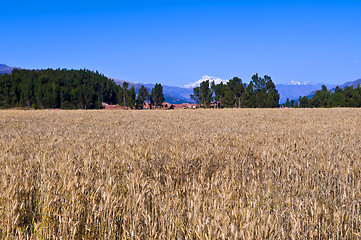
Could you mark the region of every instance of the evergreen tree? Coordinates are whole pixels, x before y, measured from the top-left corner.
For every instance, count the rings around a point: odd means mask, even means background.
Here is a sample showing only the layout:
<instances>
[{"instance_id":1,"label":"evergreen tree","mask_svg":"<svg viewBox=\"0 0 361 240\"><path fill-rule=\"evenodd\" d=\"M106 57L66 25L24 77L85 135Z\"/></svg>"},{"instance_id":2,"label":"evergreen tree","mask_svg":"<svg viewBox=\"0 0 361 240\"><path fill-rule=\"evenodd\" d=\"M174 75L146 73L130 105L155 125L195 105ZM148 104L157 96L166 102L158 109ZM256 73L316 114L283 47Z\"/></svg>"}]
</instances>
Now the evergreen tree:
<instances>
[{"instance_id":1,"label":"evergreen tree","mask_svg":"<svg viewBox=\"0 0 361 240\"><path fill-rule=\"evenodd\" d=\"M275 108L279 107L279 101L280 97L275 85L270 77L266 75L264 77L266 84L267 98L267 102L266 107L273 108Z\"/></svg>"},{"instance_id":2,"label":"evergreen tree","mask_svg":"<svg viewBox=\"0 0 361 240\"><path fill-rule=\"evenodd\" d=\"M190 97L194 100L202 107L209 107L211 102L212 96L212 92L209 86L209 80L206 80L201 83L199 87L195 87L193 90L193 94L190 95Z\"/></svg>"},{"instance_id":3,"label":"evergreen tree","mask_svg":"<svg viewBox=\"0 0 361 240\"><path fill-rule=\"evenodd\" d=\"M285 107L290 107L290 101L288 97L285 104Z\"/></svg>"},{"instance_id":4,"label":"evergreen tree","mask_svg":"<svg viewBox=\"0 0 361 240\"><path fill-rule=\"evenodd\" d=\"M129 93L128 86L129 88L129 83L125 82L123 82L123 85L121 91L121 95L123 107L128 107L129 99L128 97Z\"/></svg>"},{"instance_id":5,"label":"evergreen tree","mask_svg":"<svg viewBox=\"0 0 361 240\"><path fill-rule=\"evenodd\" d=\"M307 108L312 106L310 103L309 99L305 96L304 97L300 98L302 97L299 97L299 107L303 108Z\"/></svg>"},{"instance_id":6,"label":"evergreen tree","mask_svg":"<svg viewBox=\"0 0 361 240\"><path fill-rule=\"evenodd\" d=\"M76 70L56 69L58 70L49 69L37 71L31 70L24 70L14 69L11 75L5 74L0 77L0 107L12 107L17 106L39 108L82 108L86 109L91 108L100 108L103 100L109 103L116 104L117 102L116 96L120 89L115 83L102 75L86 70Z\"/></svg>"},{"instance_id":7,"label":"evergreen tree","mask_svg":"<svg viewBox=\"0 0 361 240\"><path fill-rule=\"evenodd\" d=\"M131 109L135 108L136 98L136 94L134 86L133 85L129 91L128 104L127 102L128 107L132 108Z\"/></svg>"},{"instance_id":8,"label":"evergreen tree","mask_svg":"<svg viewBox=\"0 0 361 240\"><path fill-rule=\"evenodd\" d=\"M142 85L139 90L137 98L137 103L138 103L137 105L139 109L143 109L144 103L149 100L150 95L147 89L147 88Z\"/></svg>"},{"instance_id":9,"label":"evergreen tree","mask_svg":"<svg viewBox=\"0 0 361 240\"><path fill-rule=\"evenodd\" d=\"M241 106L241 97L243 93L245 88L243 84L241 79L237 77L234 77L234 78L228 81L227 85L228 89L232 94L234 107L236 107L240 108Z\"/></svg>"},{"instance_id":10,"label":"evergreen tree","mask_svg":"<svg viewBox=\"0 0 361 240\"><path fill-rule=\"evenodd\" d=\"M295 101L293 100L291 100L290 106L291 108L295 107Z\"/></svg>"},{"instance_id":11,"label":"evergreen tree","mask_svg":"<svg viewBox=\"0 0 361 240\"><path fill-rule=\"evenodd\" d=\"M223 82L220 82L222 83L216 85L213 87L214 91L214 98L217 103L217 106L221 107L222 100L225 95L225 93L227 90L227 85L223 84Z\"/></svg>"},{"instance_id":12,"label":"evergreen tree","mask_svg":"<svg viewBox=\"0 0 361 240\"><path fill-rule=\"evenodd\" d=\"M157 107L161 107L165 99L163 93L163 88L161 84L156 83L154 88L152 89L151 94L151 98L154 103L155 106Z\"/></svg>"},{"instance_id":13,"label":"evergreen tree","mask_svg":"<svg viewBox=\"0 0 361 240\"><path fill-rule=\"evenodd\" d=\"M234 93L231 91L230 90L226 90L224 96L221 101L222 105L223 106L227 108L230 108L235 107L235 102Z\"/></svg>"},{"instance_id":14,"label":"evergreen tree","mask_svg":"<svg viewBox=\"0 0 361 240\"><path fill-rule=\"evenodd\" d=\"M202 100L201 101L200 87L195 87L193 90L193 94L190 95L190 98L194 100L195 102L196 100L196 103L200 105Z\"/></svg>"},{"instance_id":15,"label":"evergreen tree","mask_svg":"<svg viewBox=\"0 0 361 240\"><path fill-rule=\"evenodd\" d=\"M211 102L212 97L211 90L209 86L209 80L205 81L200 84L200 90L201 102L201 106L205 107L209 107Z\"/></svg>"}]
</instances>

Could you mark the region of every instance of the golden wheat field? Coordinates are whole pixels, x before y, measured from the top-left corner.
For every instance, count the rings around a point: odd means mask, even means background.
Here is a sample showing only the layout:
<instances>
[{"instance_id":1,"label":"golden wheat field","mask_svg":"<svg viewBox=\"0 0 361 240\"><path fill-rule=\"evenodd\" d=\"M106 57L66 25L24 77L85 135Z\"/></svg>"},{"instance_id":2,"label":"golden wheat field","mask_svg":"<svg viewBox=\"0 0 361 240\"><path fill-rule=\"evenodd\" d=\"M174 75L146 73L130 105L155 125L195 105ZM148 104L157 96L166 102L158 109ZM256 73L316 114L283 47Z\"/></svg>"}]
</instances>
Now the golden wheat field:
<instances>
[{"instance_id":1,"label":"golden wheat field","mask_svg":"<svg viewBox=\"0 0 361 240\"><path fill-rule=\"evenodd\" d=\"M132 111L0 111L0 239L361 239L361 109L225 109L224 110Z\"/></svg>"}]
</instances>

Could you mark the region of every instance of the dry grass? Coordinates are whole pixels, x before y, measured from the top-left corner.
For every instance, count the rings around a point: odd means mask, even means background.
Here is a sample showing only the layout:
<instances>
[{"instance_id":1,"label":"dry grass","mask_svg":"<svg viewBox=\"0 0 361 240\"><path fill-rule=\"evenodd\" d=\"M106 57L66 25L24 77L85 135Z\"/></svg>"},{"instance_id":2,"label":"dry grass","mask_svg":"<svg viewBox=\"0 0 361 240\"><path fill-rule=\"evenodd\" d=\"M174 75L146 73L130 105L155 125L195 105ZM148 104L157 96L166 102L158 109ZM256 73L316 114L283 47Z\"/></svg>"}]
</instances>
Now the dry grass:
<instances>
[{"instance_id":1,"label":"dry grass","mask_svg":"<svg viewBox=\"0 0 361 240\"><path fill-rule=\"evenodd\" d=\"M275 239L359 239L361 234L361 109L285 109L263 110L229 110L132 111L0 111L0 239Z\"/></svg>"}]
</instances>

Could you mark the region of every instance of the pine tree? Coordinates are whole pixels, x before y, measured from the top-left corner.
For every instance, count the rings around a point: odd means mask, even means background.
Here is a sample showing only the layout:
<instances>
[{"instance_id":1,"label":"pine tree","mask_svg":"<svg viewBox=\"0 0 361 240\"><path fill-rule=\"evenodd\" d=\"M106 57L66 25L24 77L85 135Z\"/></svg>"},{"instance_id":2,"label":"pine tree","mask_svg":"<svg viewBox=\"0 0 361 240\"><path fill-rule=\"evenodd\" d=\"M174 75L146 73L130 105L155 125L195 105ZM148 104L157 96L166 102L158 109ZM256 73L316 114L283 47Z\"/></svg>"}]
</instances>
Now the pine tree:
<instances>
[{"instance_id":1,"label":"pine tree","mask_svg":"<svg viewBox=\"0 0 361 240\"><path fill-rule=\"evenodd\" d=\"M129 108L130 107L132 110L135 106L136 98L136 94L134 86L133 85L129 91L129 95L127 104Z\"/></svg>"},{"instance_id":2,"label":"pine tree","mask_svg":"<svg viewBox=\"0 0 361 240\"><path fill-rule=\"evenodd\" d=\"M147 89L148 88L146 88L142 85L139 90L137 98L137 105L139 109L143 109L144 103L149 100L149 95L150 95Z\"/></svg>"},{"instance_id":3,"label":"pine tree","mask_svg":"<svg viewBox=\"0 0 361 240\"><path fill-rule=\"evenodd\" d=\"M162 85L157 83L153 89L152 88L151 94L151 98L154 103L156 107L161 107L165 99L163 93L163 89Z\"/></svg>"}]
</instances>

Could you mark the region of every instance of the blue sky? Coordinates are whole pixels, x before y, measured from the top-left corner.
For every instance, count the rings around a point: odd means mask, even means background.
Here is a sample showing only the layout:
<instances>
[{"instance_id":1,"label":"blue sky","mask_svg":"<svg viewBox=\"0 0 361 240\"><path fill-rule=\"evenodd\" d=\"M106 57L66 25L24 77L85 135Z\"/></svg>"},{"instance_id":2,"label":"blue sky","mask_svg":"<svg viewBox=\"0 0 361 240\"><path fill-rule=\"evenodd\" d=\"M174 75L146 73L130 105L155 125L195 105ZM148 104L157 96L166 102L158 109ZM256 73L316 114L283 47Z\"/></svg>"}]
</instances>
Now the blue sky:
<instances>
[{"instance_id":1,"label":"blue sky","mask_svg":"<svg viewBox=\"0 0 361 240\"><path fill-rule=\"evenodd\" d=\"M1 29L0 46L0 63L25 68L63 68L76 69L85 68L98 71L110 77L134 82L155 83L178 86L197 81L205 74L226 79L237 76L247 83L254 73L270 75L276 83L285 83L291 81L306 81L339 84L361 78L361 1L344 0L340 1L275 1L267 0L261 1L173 0L143 1L139 0L125 1L76 1L20 1L15 4L10 1L0 2L0 25Z\"/></svg>"}]
</instances>

